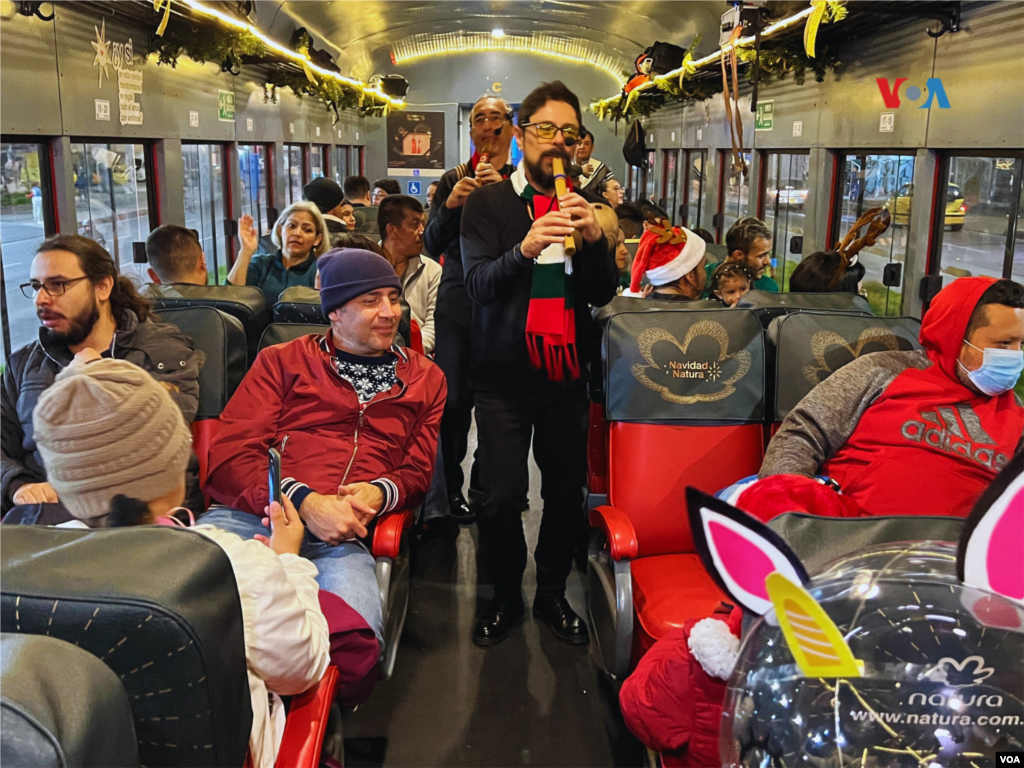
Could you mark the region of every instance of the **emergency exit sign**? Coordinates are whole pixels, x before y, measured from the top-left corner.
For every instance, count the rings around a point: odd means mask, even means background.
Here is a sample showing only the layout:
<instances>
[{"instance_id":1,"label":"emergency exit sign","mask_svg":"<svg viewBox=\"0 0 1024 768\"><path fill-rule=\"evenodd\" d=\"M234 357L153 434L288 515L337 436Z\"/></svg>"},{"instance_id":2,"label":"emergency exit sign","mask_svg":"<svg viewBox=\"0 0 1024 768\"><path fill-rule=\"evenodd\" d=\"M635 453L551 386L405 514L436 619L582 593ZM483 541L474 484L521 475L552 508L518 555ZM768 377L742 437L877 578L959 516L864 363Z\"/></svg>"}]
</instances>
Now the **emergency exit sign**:
<instances>
[{"instance_id":1,"label":"emergency exit sign","mask_svg":"<svg viewBox=\"0 0 1024 768\"><path fill-rule=\"evenodd\" d=\"M755 119L755 131L769 131L773 130L774 99L762 102L758 102L756 106Z\"/></svg>"},{"instance_id":2,"label":"emergency exit sign","mask_svg":"<svg viewBox=\"0 0 1024 768\"><path fill-rule=\"evenodd\" d=\"M234 93L230 91L218 90L218 117L219 121L223 121L234 122L235 116Z\"/></svg>"}]
</instances>

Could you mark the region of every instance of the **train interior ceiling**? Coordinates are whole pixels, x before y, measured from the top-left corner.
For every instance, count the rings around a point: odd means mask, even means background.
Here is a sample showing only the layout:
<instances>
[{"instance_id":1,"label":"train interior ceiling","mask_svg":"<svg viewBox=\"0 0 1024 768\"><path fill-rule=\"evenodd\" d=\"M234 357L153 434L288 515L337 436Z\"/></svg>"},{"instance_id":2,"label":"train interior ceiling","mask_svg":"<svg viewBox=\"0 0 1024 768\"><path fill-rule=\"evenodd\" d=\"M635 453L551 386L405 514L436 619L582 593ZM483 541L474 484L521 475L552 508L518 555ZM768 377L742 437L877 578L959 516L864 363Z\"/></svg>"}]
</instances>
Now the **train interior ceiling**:
<instances>
[{"instance_id":1,"label":"train interior ceiling","mask_svg":"<svg viewBox=\"0 0 1024 768\"><path fill-rule=\"evenodd\" d=\"M57 234L80 234L98 242L140 288L151 281L144 241L159 225L178 224L196 231L205 254L209 285L225 286L239 252L238 220L251 215L265 254L275 221L313 179L389 179L429 208L428 190L445 172L473 157L470 111L480 97L502 98L514 109L540 83L560 79L578 96L594 153L624 190L624 201L654 203L675 225L708 233L708 255L721 261L730 227L745 216L759 217L772 232L769 274L786 294L796 265L811 254L836 247L853 224L874 207L889 210L890 227L857 254L865 272L854 310L889 324L894 349L918 348L917 331L930 303L959 277L1024 278L1024 0L941 2L642 0L339 0L0 2L0 244L2 363L39 336L40 321L26 285L39 244ZM396 538L395 556L377 559L384 603L397 600L375 691L357 710L327 704L321 765L414 766L680 765L644 747L624 724L617 697L622 680L659 633L620 614L602 619L594 605L621 588L622 564L602 560L611 577L602 581L595 553L581 543L567 589L568 602L590 627L590 645L566 646L531 619L500 646L485 650L472 644L474 619L493 597L476 527L418 522ZM752 321L758 403L741 416L699 416L711 430L743 430L756 465L734 478L712 470L722 487L756 471L776 424L782 380L768 332ZM607 448L613 398L599 390L591 402L590 509L633 480L609 467L596 471L595 438ZM673 472L672 458L644 443L651 416L631 412L615 438L652 465ZM542 534L540 473L532 458L523 523L531 552ZM162 765L197 765L158 744L140 741L140 753ZM839 762L826 765L939 765L908 747L915 762ZM4 590L3 633L13 632L14 604ZM523 594L532 596L539 577L530 557ZM464 467L468 485L478 433L474 426ZM864 342L854 335L845 347L857 357ZM676 415L678 431L697 423Z\"/></svg>"}]
</instances>

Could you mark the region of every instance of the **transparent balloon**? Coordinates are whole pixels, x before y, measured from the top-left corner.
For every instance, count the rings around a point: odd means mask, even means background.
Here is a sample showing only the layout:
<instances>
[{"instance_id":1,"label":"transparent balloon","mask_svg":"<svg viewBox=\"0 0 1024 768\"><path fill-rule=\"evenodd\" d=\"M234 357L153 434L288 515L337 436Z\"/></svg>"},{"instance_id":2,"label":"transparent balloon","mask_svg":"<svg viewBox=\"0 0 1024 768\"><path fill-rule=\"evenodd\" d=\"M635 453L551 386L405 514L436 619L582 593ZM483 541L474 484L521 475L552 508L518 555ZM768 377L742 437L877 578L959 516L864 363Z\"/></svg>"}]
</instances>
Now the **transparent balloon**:
<instances>
[{"instance_id":1,"label":"transparent balloon","mask_svg":"<svg viewBox=\"0 0 1024 768\"><path fill-rule=\"evenodd\" d=\"M996 752L1024 750L1024 611L1009 600L962 584L956 577L956 547L944 541L881 545L835 561L806 586L846 638L855 658L865 663L863 675L857 678L806 678L800 674L772 611L746 631L745 638L724 702L721 741L722 764L767 768L789 766L868 768L887 766L966 768L997 765Z\"/></svg>"}]
</instances>

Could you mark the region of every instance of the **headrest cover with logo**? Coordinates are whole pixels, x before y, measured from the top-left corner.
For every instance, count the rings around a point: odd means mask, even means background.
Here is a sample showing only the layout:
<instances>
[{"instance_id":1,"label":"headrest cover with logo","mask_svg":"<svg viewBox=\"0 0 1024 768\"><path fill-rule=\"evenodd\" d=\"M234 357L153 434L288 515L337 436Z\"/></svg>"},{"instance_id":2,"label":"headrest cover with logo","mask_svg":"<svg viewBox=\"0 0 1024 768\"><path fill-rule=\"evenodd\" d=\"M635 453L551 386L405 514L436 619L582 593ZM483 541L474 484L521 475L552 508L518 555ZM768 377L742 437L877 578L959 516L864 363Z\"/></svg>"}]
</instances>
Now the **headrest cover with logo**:
<instances>
[{"instance_id":1,"label":"headrest cover with logo","mask_svg":"<svg viewBox=\"0 0 1024 768\"><path fill-rule=\"evenodd\" d=\"M775 348L775 419L782 419L815 387L841 367L866 354L880 352L903 352L920 349L918 338L921 322L912 318L881 318L869 316L826 312L796 312L773 320L768 329L769 346Z\"/></svg>"},{"instance_id":2,"label":"headrest cover with logo","mask_svg":"<svg viewBox=\"0 0 1024 768\"><path fill-rule=\"evenodd\" d=\"M605 383L607 416L612 421L676 422L680 421L727 422L754 422L762 420L764 400L764 346L761 325L749 310L719 309L710 311L625 312L614 315L608 323L604 338Z\"/></svg>"},{"instance_id":3,"label":"headrest cover with logo","mask_svg":"<svg viewBox=\"0 0 1024 768\"><path fill-rule=\"evenodd\" d=\"M894 754L944 755L943 765L994 763L995 751L1021 749L1024 737L1018 724L1024 721L1024 607L1014 602L1024 591L1024 574L1016 543L1024 532L1020 467L1013 467L984 508L976 512L976 527L965 532L959 547L949 542L916 541L875 545L840 557L807 580L799 559L781 539L761 523L696 490L687 488L688 512L696 546L707 569L738 604L765 617L749 628L727 691L723 712L722 763L744 765L857 762L843 759L872 754L879 764L891 765ZM967 584L956 577L957 562L971 581ZM977 588L980 580L1002 594ZM1004 547L997 539L1015 537Z\"/></svg>"},{"instance_id":4,"label":"headrest cover with logo","mask_svg":"<svg viewBox=\"0 0 1024 768\"><path fill-rule=\"evenodd\" d=\"M48 635L77 645L103 661L118 677L127 692L134 716L141 764L148 766L211 766L242 765L246 755L252 721L240 598L230 561L219 546L196 531L159 526L118 529L76 530L17 525L0 527L0 628L4 632Z\"/></svg>"},{"instance_id":5,"label":"headrest cover with logo","mask_svg":"<svg viewBox=\"0 0 1024 768\"><path fill-rule=\"evenodd\" d=\"M861 312L871 315L873 312L866 298L849 293L778 293L756 290L751 290L741 298L737 305L741 308L759 309L764 308L783 308L790 311L802 309L824 311Z\"/></svg>"}]
</instances>

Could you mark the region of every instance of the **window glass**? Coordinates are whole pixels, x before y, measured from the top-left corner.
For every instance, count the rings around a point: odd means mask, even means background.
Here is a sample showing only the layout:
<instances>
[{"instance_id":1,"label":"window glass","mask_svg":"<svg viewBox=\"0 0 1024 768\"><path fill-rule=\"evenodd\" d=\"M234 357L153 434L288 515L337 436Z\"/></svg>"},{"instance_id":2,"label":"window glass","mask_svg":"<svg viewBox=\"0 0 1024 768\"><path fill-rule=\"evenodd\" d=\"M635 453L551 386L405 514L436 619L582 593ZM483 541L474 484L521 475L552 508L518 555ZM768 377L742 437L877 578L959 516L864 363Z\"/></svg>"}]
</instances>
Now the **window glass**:
<instances>
[{"instance_id":1,"label":"window glass","mask_svg":"<svg viewBox=\"0 0 1024 768\"><path fill-rule=\"evenodd\" d=\"M337 146L335 150L336 163L335 168L335 181L342 186L346 178L350 175L349 170L349 162L350 146Z\"/></svg>"},{"instance_id":2,"label":"window glass","mask_svg":"<svg viewBox=\"0 0 1024 768\"><path fill-rule=\"evenodd\" d=\"M302 189L305 183L304 179L302 149L301 145L284 145L284 170L286 181L286 201L289 205L302 199Z\"/></svg>"},{"instance_id":3,"label":"window glass","mask_svg":"<svg viewBox=\"0 0 1024 768\"><path fill-rule=\"evenodd\" d=\"M1019 276L1024 268L1019 262L1022 247L1019 240L1021 223L1018 218L1015 242L1010 242L1012 224L1019 215L1019 195L1015 194L1020 176L1022 161L1020 157L984 157L954 156L949 159L949 171L944 192L944 220L940 240L939 270L945 281L963 276L1008 277L1012 274Z\"/></svg>"},{"instance_id":4,"label":"window glass","mask_svg":"<svg viewBox=\"0 0 1024 768\"><path fill-rule=\"evenodd\" d=\"M646 166L643 170L644 187L646 198L651 201L656 201L656 185L655 174L656 152L650 149L647 154L647 162Z\"/></svg>"},{"instance_id":5,"label":"window glass","mask_svg":"<svg viewBox=\"0 0 1024 768\"><path fill-rule=\"evenodd\" d=\"M721 198L722 203L723 225L721 232L721 242L725 242L725 236L729 229L736 220L749 215L749 173L751 157L750 153L741 153L747 168L747 173L742 173L733 165L731 152L724 149L721 153L721 159L723 166L723 190Z\"/></svg>"},{"instance_id":6,"label":"window glass","mask_svg":"<svg viewBox=\"0 0 1024 768\"><path fill-rule=\"evenodd\" d=\"M878 238L875 244L860 251L859 261L866 269L862 287L876 315L894 316L902 314L903 285L887 287L882 283L884 266L891 262L905 263L909 242L910 219L914 208L912 183L914 168L914 155L877 155L860 154L844 156L843 161L843 175L840 184L834 240L840 241L860 216L871 207L885 206L890 209L893 225ZM918 201L917 205L926 213L929 201Z\"/></svg>"},{"instance_id":7,"label":"window glass","mask_svg":"<svg viewBox=\"0 0 1024 768\"><path fill-rule=\"evenodd\" d=\"M1011 273L1012 279L1020 283L1024 283L1024 184L1021 184L1021 191L1018 203L1016 226L1014 239L1012 268ZM1019 165L1022 162L1018 160Z\"/></svg>"},{"instance_id":8,"label":"window glass","mask_svg":"<svg viewBox=\"0 0 1024 768\"><path fill-rule=\"evenodd\" d=\"M75 169L76 207L79 233L95 240L110 252L121 274L133 275L143 282L148 279L145 264L133 264L133 242L144 242L151 229L149 195L145 149L142 144L71 143L72 161Z\"/></svg>"},{"instance_id":9,"label":"window glass","mask_svg":"<svg viewBox=\"0 0 1024 768\"><path fill-rule=\"evenodd\" d=\"M222 284L226 281L227 266L229 261L223 223L227 216L224 204L225 194L224 149L221 145L199 144L193 145L185 144L182 148L184 167L184 194L185 226L197 231L206 259L210 284Z\"/></svg>"},{"instance_id":10,"label":"window glass","mask_svg":"<svg viewBox=\"0 0 1024 768\"><path fill-rule=\"evenodd\" d=\"M361 146L352 147L352 151L350 163L350 175L365 175L365 148Z\"/></svg>"},{"instance_id":11,"label":"window glass","mask_svg":"<svg viewBox=\"0 0 1024 768\"><path fill-rule=\"evenodd\" d=\"M685 196L686 215L682 224L691 230L695 230L701 226L703 182L706 157L706 152L697 150L690 150L686 153L686 162L683 171L686 175L683 180L683 192Z\"/></svg>"},{"instance_id":12,"label":"window glass","mask_svg":"<svg viewBox=\"0 0 1024 768\"><path fill-rule=\"evenodd\" d=\"M44 173L43 152L40 145L2 142L0 146L0 176L2 183L0 194L0 247L2 251L5 303L3 346L4 361L9 353L36 339L39 325L32 302L21 295L19 286L29 280L31 263L40 242L55 233L52 220L48 174ZM6 342L9 331L9 348Z\"/></svg>"},{"instance_id":13,"label":"window glass","mask_svg":"<svg viewBox=\"0 0 1024 768\"><path fill-rule=\"evenodd\" d=\"M311 165L310 173L311 179L316 178L323 177L327 168L326 147L320 146L312 146L310 155Z\"/></svg>"},{"instance_id":14,"label":"window glass","mask_svg":"<svg viewBox=\"0 0 1024 768\"><path fill-rule=\"evenodd\" d=\"M773 233L773 261L774 279L788 291L788 280L793 268L801 259L801 252L791 253L791 241L794 236L802 236L804 232L805 205L809 194L808 184L809 154L776 154L765 155L764 192L764 220Z\"/></svg>"},{"instance_id":15,"label":"window glass","mask_svg":"<svg viewBox=\"0 0 1024 768\"><path fill-rule=\"evenodd\" d=\"M662 190L663 206L669 215L671 221L676 222L680 219L677 207L678 163L679 150L663 150L663 179Z\"/></svg>"},{"instance_id":16,"label":"window glass","mask_svg":"<svg viewBox=\"0 0 1024 768\"><path fill-rule=\"evenodd\" d=\"M238 145L241 194L241 213L253 216L258 228L259 236L263 237L269 233L271 222L268 221L268 158L266 145Z\"/></svg>"}]
</instances>

